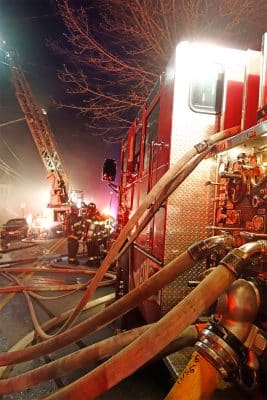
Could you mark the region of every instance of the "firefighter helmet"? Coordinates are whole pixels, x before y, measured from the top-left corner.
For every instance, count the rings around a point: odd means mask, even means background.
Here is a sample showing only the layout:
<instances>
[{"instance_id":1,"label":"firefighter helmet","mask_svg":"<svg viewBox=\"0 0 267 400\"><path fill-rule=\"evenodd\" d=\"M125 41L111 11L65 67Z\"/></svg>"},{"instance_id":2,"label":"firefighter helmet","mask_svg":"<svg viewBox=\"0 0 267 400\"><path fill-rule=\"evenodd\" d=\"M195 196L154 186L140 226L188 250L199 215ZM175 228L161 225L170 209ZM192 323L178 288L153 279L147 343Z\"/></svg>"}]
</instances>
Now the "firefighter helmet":
<instances>
[{"instance_id":1,"label":"firefighter helmet","mask_svg":"<svg viewBox=\"0 0 267 400\"><path fill-rule=\"evenodd\" d=\"M92 202L91 201L88 205L88 211L93 212L91 211L96 211L96 204Z\"/></svg>"}]
</instances>

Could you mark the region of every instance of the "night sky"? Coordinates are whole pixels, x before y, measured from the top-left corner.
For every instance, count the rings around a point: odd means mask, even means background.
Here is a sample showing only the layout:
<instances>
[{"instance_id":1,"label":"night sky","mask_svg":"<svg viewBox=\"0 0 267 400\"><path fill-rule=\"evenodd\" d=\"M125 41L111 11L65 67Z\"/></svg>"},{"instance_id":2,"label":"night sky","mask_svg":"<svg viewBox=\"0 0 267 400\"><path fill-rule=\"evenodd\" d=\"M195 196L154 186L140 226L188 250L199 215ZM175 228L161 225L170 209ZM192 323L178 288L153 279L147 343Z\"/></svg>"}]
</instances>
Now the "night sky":
<instances>
[{"instance_id":1,"label":"night sky","mask_svg":"<svg viewBox=\"0 0 267 400\"><path fill-rule=\"evenodd\" d=\"M56 38L63 33L63 25L56 13L53 0L0 0L0 35L10 47L15 49L19 54L19 61L29 83L33 93L39 105L47 110L49 123L56 138L61 155L73 189L84 190L86 200L95 201L99 209L108 208L110 203L110 188L101 179L102 166L105 158L114 158L119 161L119 144L107 144L100 138L92 137L86 132L85 123L90 124L89 120L78 116L68 110L57 109L54 104L53 99L64 99L64 90L57 77L57 71L64 60L55 55L45 44L45 40L49 38ZM23 210L38 209L44 191L49 189L49 185L46 179L46 172L26 123L23 121L0 128L0 158L21 175L15 179L0 171L0 185L8 183L10 188L8 209L5 214L14 213L20 214ZM24 117L17 102L13 87L10 81L8 66L4 64L3 54L0 53L0 124L8 122ZM114 206L116 202L114 192L113 197ZM3 214L3 201L0 211Z\"/></svg>"}]
</instances>

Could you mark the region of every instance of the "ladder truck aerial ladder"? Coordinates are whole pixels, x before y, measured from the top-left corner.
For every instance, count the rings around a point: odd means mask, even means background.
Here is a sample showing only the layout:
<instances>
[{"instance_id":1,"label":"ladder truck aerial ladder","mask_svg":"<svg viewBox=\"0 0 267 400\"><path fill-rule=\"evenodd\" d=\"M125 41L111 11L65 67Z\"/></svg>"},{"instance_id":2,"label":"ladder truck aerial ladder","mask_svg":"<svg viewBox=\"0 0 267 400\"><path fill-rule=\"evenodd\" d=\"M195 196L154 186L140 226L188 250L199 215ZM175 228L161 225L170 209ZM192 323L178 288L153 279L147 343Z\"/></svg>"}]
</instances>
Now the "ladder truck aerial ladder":
<instances>
[{"instance_id":1,"label":"ladder truck aerial ladder","mask_svg":"<svg viewBox=\"0 0 267 400\"><path fill-rule=\"evenodd\" d=\"M37 104L30 87L22 70L17 61L17 54L13 51L5 53L10 66L11 75L11 79L15 89L16 96L34 141L47 173L47 178L51 183L51 189L49 207L57 207L67 203L68 201L68 177L66 172L63 167L62 158L59 152L54 135L51 129L44 109L43 109Z\"/></svg>"},{"instance_id":2,"label":"ladder truck aerial ladder","mask_svg":"<svg viewBox=\"0 0 267 400\"><path fill-rule=\"evenodd\" d=\"M15 50L4 50L6 61L10 69L12 83L15 89L15 93L19 104L23 113L29 129L37 148L39 154L43 163L47 174L47 178L51 184L50 191L50 198L48 207L54 210L53 220L58 220L58 215L63 215L69 208L69 189L69 179L63 165L62 159L55 138L48 121L45 110L38 105L23 71L18 62L18 56Z\"/></svg>"}]
</instances>

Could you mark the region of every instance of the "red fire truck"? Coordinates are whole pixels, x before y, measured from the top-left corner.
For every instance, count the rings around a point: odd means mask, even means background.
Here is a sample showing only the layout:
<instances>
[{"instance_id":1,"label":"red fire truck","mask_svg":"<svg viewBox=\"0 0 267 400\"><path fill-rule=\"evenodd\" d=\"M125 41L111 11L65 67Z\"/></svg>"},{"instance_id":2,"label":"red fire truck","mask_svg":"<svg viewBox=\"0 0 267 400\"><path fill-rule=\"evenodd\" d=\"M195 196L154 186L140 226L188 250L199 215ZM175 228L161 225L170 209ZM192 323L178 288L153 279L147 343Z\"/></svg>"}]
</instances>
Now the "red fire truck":
<instances>
[{"instance_id":1,"label":"red fire truck","mask_svg":"<svg viewBox=\"0 0 267 400\"><path fill-rule=\"evenodd\" d=\"M238 126L239 131L243 131L258 124L264 120L264 107L267 103L267 37L265 33L262 44L262 51L240 50L215 46L210 44L182 42L176 48L173 56L130 128L127 137L122 143L121 160L121 173L119 191L118 225L123 227L138 207L146 195L167 170L197 143L219 131ZM119 281L117 295L120 297L142 283L195 241L224 231L233 233L237 239L237 243L241 243L246 232L261 234L266 233L266 200L267 196L266 175L267 147L264 136L254 141L205 159L175 192L162 205L150 222L119 261ZM199 280L207 266L207 262L197 266L139 306L144 319L149 322L157 320L190 292L190 282Z\"/></svg>"}]
</instances>

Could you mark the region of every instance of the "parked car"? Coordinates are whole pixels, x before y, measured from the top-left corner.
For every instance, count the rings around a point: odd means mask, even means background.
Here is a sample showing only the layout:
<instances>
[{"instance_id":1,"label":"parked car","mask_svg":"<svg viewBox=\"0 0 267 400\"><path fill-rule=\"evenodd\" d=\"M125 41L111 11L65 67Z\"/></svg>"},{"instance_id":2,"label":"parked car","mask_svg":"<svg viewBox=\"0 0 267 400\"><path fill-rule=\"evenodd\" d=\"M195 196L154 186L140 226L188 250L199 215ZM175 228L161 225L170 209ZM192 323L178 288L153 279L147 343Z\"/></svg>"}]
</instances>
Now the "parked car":
<instances>
[{"instance_id":1,"label":"parked car","mask_svg":"<svg viewBox=\"0 0 267 400\"><path fill-rule=\"evenodd\" d=\"M27 237L29 227L27 222L25 218L14 218L16 219L11 219L6 222L3 226L0 234L1 238L2 239L6 240L7 239L22 239Z\"/></svg>"}]
</instances>

